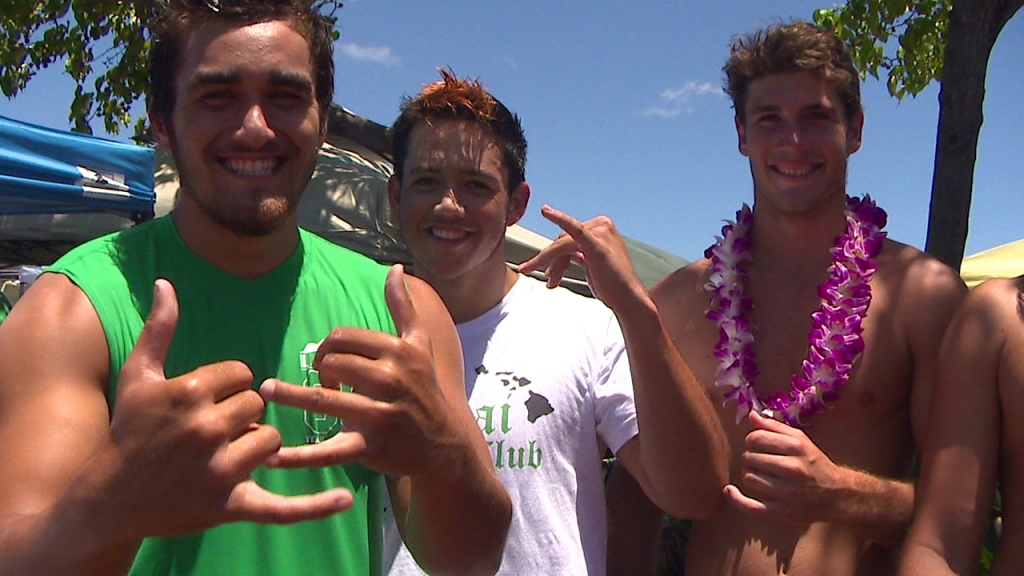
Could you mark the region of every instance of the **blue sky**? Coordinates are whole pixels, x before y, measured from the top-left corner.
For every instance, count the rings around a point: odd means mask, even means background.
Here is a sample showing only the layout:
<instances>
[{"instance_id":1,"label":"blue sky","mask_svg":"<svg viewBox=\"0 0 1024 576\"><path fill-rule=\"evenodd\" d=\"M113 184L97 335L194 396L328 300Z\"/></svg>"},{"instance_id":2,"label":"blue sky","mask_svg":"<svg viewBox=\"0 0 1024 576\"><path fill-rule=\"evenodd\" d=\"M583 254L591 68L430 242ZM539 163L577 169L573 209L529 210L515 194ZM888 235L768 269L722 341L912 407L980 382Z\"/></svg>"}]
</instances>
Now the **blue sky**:
<instances>
[{"instance_id":1,"label":"blue sky","mask_svg":"<svg viewBox=\"0 0 1024 576\"><path fill-rule=\"evenodd\" d=\"M568 2L523 0L518 2L349 0L338 14L341 36L336 46L336 102L383 125L393 121L400 99L437 78L437 66L451 66L460 76L475 76L522 119L529 143L527 177L534 193L524 225L552 238L558 230L539 215L540 205L547 203L583 219L606 213L623 233L690 260L698 258L720 227L752 193L748 164L738 152L729 101L720 91L722 65L732 36L775 21L810 17L820 2L796 0L757 0L613 2ZM862 88L866 117L863 147L851 160L848 190L854 194L870 193L890 214L890 237L920 247L924 246L938 112L938 85L902 103L888 96L882 81L869 79ZM1024 237L1024 118L1018 98L1024 91L1024 15L1019 14L1004 28L989 65L984 127L981 134L967 254ZM42 74L15 100L0 99L0 114L64 129L73 87L70 80L55 72Z\"/></svg>"}]
</instances>

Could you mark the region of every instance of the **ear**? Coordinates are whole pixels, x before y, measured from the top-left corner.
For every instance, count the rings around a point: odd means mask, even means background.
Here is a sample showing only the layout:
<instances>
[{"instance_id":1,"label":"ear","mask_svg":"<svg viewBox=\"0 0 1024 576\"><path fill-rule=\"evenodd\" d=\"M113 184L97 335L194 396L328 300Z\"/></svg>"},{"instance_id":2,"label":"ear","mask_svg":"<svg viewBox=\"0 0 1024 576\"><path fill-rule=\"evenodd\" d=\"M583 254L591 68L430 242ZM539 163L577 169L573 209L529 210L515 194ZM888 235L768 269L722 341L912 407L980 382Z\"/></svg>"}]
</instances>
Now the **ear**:
<instances>
[{"instance_id":1,"label":"ear","mask_svg":"<svg viewBox=\"0 0 1024 576\"><path fill-rule=\"evenodd\" d=\"M864 121L864 116L861 110L850 120L847 126L846 145L847 155L851 155L859 150L862 140L862 133Z\"/></svg>"},{"instance_id":2,"label":"ear","mask_svg":"<svg viewBox=\"0 0 1024 576\"><path fill-rule=\"evenodd\" d=\"M520 220L525 213L530 196L530 188L528 183L524 181L517 186L511 193L506 220L506 226L511 226Z\"/></svg>"},{"instance_id":3,"label":"ear","mask_svg":"<svg viewBox=\"0 0 1024 576\"><path fill-rule=\"evenodd\" d=\"M739 152L744 156L749 156L747 148L747 142L744 123L737 114L734 118L734 124L737 132Z\"/></svg>"},{"instance_id":4,"label":"ear","mask_svg":"<svg viewBox=\"0 0 1024 576\"><path fill-rule=\"evenodd\" d=\"M169 151L171 150L171 146L167 121L162 114L158 113L153 109L149 107L148 114L152 133L155 140L159 146Z\"/></svg>"},{"instance_id":5,"label":"ear","mask_svg":"<svg viewBox=\"0 0 1024 576\"><path fill-rule=\"evenodd\" d=\"M397 214L399 210L399 206L401 187L401 182L399 178L396 174L392 174L389 178L387 184L387 191L389 204L393 213Z\"/></svg>"},{"instance_id":6,"label":"ear","mask_svg":"<svg viewBox=\"0 0 1024 576\"><path fill-rule=\"evenodd\" d=\"M326 141L326 138L328 134L328 126L329 112L324 114L322 120L321 118L320 127L319 142L317 147L318 151L323 145Z\"/></svg>"}]
</instances>

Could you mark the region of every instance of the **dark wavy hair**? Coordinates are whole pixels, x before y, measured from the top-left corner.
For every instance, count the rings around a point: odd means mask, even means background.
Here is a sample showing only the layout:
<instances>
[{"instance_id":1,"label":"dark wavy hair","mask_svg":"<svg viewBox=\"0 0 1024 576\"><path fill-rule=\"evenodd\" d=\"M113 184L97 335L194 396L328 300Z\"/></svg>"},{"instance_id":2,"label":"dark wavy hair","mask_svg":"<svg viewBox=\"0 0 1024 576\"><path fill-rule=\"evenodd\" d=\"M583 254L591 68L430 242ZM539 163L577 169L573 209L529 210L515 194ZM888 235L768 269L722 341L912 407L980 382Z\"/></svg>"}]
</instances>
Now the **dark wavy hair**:
<instances>
[{"instance_id":1,"label":"dark wavy hair","mask_svg":"<svg viewBox=\"0 0 1024 576\"><path fill-rule=\"evenodd\" d=\"M332 101L334 89L334 70L332 37L335 19L319 10L322 2L311 0L163 0L158 11L158 17L151 27L152 37L149 55L149 72L150 88L148 106L152 112L169 119L175 103L175 81L180 63L181 51L190 33L207 23L225 22L240 25L272 21L286 21L308 41L313 68L315 94L322 120L326 121L328 107Z\"/></svg>"},{"instance_id":2,"label":"dark wavy hair","mask_svg":"<svg viewBox=\"0 0 1024 576\"><path fill-rule=\"evenodd\" d=\"M847 46L841 39L834 34L807 22L795 21L788 24L777 24L733 39L730 56L723 68L726 78L724 90L731 98L736 115L745 122L745 104L750 82L771 74L808 70L818 74L835 89L844 109L844 116L847 122L862 111L858 74Z\"/></svg>"},{"instance_id":3,"label":"dark wavy hair","mask_svg":"<svg viewBox=\"0 0 1024 576\"><path fill-rule=\"evenodd\" d=\"M519 117L484 89L478 79L460 79L449 69L439 69L442 79L426 86L417 96L404 98L400 107L400 115L391 127L395 173L398 178L402 178L410 138L415 125L420 122L429 123L440 120L463 120L475 123L487 129L496 136L502 149L504 164L508 171L508 192L510 193L524 181L527 145Z\"/></svg>"}]
</instances>

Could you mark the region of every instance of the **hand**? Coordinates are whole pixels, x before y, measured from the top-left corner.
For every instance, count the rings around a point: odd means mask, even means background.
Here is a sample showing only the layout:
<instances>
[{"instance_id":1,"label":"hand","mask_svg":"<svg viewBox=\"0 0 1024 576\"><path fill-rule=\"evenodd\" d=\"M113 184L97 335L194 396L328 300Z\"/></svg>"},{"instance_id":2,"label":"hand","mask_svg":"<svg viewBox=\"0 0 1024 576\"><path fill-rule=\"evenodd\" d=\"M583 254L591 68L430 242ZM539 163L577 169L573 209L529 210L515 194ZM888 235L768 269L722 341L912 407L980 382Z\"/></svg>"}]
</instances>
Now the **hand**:
<instances>
[{"instance_id":1,"label":"hand","mask_svg":"<svg viewBox=\"0 0 1024 576\"><path fill-rule=\"evenodd\" d=\"M268 493L249 478L252 471L280 448L281 437L273 427L258 424L264 405L259 395L251 389L252 373L246 365L237 361L226 361L200 367L189 373L167 380L163 366L178 320L178 305L173 287L165 280L156 281L152 310L132 352L121 369L110 431L112 457L108 461L123 473L120 479L115 475L110 500L125 507L124 516L134 525L127 537L187 535L226 522L245 520L261 522L287 523L327 516L351 507L352 495L343 489L310 496L285 497Z\"/></svg>"},{"instance_id":2,"label":"hand","mask_svg":"<svg viewBox=\"0 0 1024 576\"><path fill-rule=\"evenodd\" d=\"M728 484L724 490L730 502L744 512L769 515L785 519L810 522L831 519L831 511L841 491L845 470L832 462L802 431L752 411L749 417L753 429L747 434L739 486Z\"/></svg>"},{"instance_id":3,"label":"hand","mask_svg":"<svg viewBox=\"0 0 1024 576\"><path fill-rule=\"evenodd\" d=\"M616 313L624 311L637 303L650 300L647 292L637 276L632 264L625 244L611 220L604 216L599 216L582 224L572 217L545 205L541 211L543 216L562 228L564 232L555 241L519 267L520 272L527 273L547 267L548 286L553 287L558 285L572 261L585 267L592 293Z\"/></svg>"},{"instance_id":4,"label":"hand","mask_svg":"<svg viewBox=\"0 0 1024 576\"><path fill-rule=\"evenodd\" d=\"M430 472L461 461L465 454L460 448L467 444L459 439L465 433L454 417L449 403L437 382L429 333L418 316L406 287L402 265L394 265L389 272L385 284L385 300L395 322L398 336L354 327L338 327L322 342L312 366L319 371L321 387L304 387L268 379L259 390L266 400L340 418L344 421L343 431L317 445L284 448L266 463L274 467L329 466L357 460L380 473L396 476L410 476ZM341 382L351 387L351 392L341 391Z\"/></svg>"}]
</instances>

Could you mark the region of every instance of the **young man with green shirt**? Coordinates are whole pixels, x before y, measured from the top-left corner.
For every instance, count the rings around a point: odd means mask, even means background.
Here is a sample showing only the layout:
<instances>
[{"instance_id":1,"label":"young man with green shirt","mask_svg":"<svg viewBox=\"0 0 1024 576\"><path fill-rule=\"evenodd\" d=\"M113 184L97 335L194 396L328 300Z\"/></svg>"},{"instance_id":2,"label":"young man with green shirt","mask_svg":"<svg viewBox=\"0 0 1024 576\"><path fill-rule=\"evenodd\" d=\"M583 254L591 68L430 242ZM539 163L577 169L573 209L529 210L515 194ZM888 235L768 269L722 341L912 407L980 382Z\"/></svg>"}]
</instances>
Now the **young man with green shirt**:
<instances>
[{"instance_id":1,"label":"young man with green shirt","mask_svg":"<svg viewBox=\"0 0 1024 576\"><path fill-rule=\"evenodd\" d=\"M156 140L173 151L181 181L180 200L171 215L75 249L44 275L0 329L0 440L5 456L0 481L0 574L379 574L385 478L403 535L419 561L439 573L494 573L499 562L512 511L464 398L458 340L443 304L427 285L299 230L294 210L314 168L334 87L329 25L309 0L170 2L152 31L150 116Z\"/></svg>"}]
</instances>

